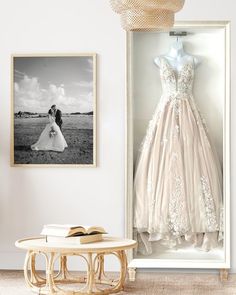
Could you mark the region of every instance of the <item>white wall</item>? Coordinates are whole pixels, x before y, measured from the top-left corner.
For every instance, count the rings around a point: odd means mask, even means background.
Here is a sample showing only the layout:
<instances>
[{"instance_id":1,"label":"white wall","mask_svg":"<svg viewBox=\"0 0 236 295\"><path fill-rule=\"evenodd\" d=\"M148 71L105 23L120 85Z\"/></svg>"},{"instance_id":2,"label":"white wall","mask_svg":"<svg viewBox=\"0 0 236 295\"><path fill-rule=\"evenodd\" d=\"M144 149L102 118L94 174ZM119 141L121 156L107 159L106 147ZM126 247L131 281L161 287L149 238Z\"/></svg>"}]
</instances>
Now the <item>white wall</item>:
<instances>
[{"instance_id":1,"label":"white wall","mask_svg":"<svg viewBox=\"0 0 236 295\"><path fill-rule=\"evenodd\" d=\"M14 243L16 239L39 234L44 223L67 223L102 224L111 235L123 236L124 232L124 152L125 58L125 33L120 29L119 20L112 12L107 1L75 0L20 0L1 1L0 16L0 36L1 41L0 56L0 97L0 177L1 181L0 190L0 268L11 268L22 267L23 259L23 253L15 248ZM98 56L98 168L10 168L10 110L11 106L10 91L10 57L12 53L45 53L96 52Z\"/></svg>"},{"instance_id":2,"label":"white wall","mask_svg":"<svg viewBox=\"0 0 236 295\"><path fill-rule=\"evenodd\" d=\"M124 185L125 117L125 32L121 30L118 16L111 11L108 0L7 0L0 2L0 97L0 177L1 181L0 190L0 268L21 268L23 261L23 253L14 248L14 241L19 238L38 234L43 224L52 222L65 223L93 223L105 225L110 234L120 236L124 235ZM10 94L10 54L15 53L22 53L87 52L98 52L98 168L73 169L69 168L10 168L10 109L11 105ZM192 1L188 0L183 11L178 14L177 20L232 20L232 32L236 28L234 12L236 7L235 0L221 1L209 0ZM236 175L236 158L232 153L232 176ZM236 204L234 199L235 185L232 180L232 209ZM236 62L234 55L232 55L232 78L236 77L236 73L233 66ZM232 249L236 248L236 234L232 231ZM236 258L233 251L232 256L232 267L236 272ZM236 39L232 33L232 51L236 51ZM236 137L232 132L232 150L234 150ZM236 216L232 213L232 229L236 221ZM232 84L232 98L236 90L236 85ZM236 122L236 118L232 115L232 127ZM232 110L236 109L236 105L232 99Z\"/></svg>"}]
</instances>

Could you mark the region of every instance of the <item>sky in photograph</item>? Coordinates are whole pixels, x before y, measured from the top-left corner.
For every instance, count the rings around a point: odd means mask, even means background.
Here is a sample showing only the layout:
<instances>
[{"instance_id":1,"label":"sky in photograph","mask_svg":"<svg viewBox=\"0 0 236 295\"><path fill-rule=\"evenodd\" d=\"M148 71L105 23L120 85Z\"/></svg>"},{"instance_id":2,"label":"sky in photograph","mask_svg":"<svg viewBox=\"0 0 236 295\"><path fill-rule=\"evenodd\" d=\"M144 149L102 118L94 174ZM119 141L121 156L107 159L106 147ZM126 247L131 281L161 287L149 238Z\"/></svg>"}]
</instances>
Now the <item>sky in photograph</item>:
<instances>
[{"instance_id":1,"label":"sky in photograph","mask_svg":"<svg viewBox=\"0 0 236 295\"><path fill-rule=\"evenodd\" d=\"M15 112L24 111L42 113L47 113L51 106L51 105L56 104L58 109L60 109L62 113L83 112L89 112L93 110L93 57L88 57L71 56L67 57L14 57L14 108Z\"/></svg>"}]
</instances>

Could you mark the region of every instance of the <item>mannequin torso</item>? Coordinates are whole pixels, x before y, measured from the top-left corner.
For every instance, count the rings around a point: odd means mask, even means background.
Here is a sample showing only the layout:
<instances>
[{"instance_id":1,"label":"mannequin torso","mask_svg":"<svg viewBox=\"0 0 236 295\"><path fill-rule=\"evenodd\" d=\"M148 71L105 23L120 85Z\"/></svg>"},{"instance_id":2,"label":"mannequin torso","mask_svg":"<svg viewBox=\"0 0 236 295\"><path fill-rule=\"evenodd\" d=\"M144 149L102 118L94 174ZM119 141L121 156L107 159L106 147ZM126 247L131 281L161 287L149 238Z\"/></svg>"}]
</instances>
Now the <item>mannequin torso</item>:
<instances>
[{"instance_id":1,"label":"mannequin torso","mask_svg":"<svg viewBox=\"0 0 236 295\"><path fill-rule=\"evenodd\" d=\"M184 51L183 44L181 40L178 40L172 44L170 49L168 53L165 55L156 57L154 60L154 63L158 66L160 67L161 58L165 58L176 72L179 72L181 69L187 62L192 61L194 62L195 67L197 67L200 63L200 62L199 58L196 57L188 54Z\"/></svg>"}]
</instances>

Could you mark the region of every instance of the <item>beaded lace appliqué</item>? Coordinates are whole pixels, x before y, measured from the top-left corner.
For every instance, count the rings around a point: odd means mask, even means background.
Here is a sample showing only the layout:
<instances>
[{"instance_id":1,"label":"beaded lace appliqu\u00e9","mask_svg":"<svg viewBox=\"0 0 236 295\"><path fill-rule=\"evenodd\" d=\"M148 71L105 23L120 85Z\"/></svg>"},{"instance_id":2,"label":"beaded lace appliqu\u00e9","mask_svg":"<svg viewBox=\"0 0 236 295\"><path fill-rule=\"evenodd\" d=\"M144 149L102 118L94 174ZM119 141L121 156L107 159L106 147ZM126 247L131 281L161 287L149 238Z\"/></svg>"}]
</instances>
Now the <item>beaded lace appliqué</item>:
<instances>
[{"instance_id":1,"label":"beaded lace appliqu\u00e9","mask_svg":"<svg viewBox=\"0 0 236 295\"><path fill-rule=\"evenodd\" d=\"M168 219L169 223L168 224L170 233L171 233L175 236L180 236L184 234L188 231L188 223L186 213L186 206L185 202L183 198L184 194L183 189L183 181L181 177L179 176L175 176L174 178L175 187L170 197L169 208L169 215Z\"/></svg>"},{"instance_id":2,"label":"beaded lace appliqu\u00e9","mask_svg":"<svg viewBox=\"0 0 236 295\"><path fill-rule=\"evenodd\" d=\"M188 62L184 64L182 68L177 75L176 75L174 70L167 60L164 58L162 58L161 69L160 73L161 77L163 91L166 96L171 100L176 98L181 99L188 98L189 95L191 95L194 76L194 71L193 62Z\"/></svg>"},{"instance_id":3,"label":"beaded lace appliqu\u00e9","mask_svg":"<svg viewBox=\"0 0 236 295\"><path fill-rule=\"evenodd\" d=\"M205 209L205 214L208 230L208 231L212 232L218 230L219 230L219 226L217 222L216 211L214 201L211 192L209 184L207 179L205 176L201 176L200 181L201 179L201 200Z\"/></svg>"},{"instance_id":4,"label":"beaded lace appliqu\u00e9","mask_svg":"<svg viewBox=\"0 0 236 295\"><path fill-rule=\"evenodd\" d=\"M161 115L167 103L169 102L173 108L177 117L180 115L181 105L180 101L183 99L188 99L191 94L192 90L193 79L194 73L193 68L193 64L189 62L184 65L176 77L175 73L173 69L167 61L163 57L162 59L160 73L162 84L163 92L163 96L155 113L153 117L150 121L148 126L146 135L141 145L141 151L149 147L153 140L156 128L157 128Z\"/></svg>"},{"instance_id":5,"label":"beaded lace appliqu\u00e9","mask_svg":"<svg viewBox=\"0 0 236 295\"><path fill-rule=\"evenodd\" d=\"M169 101L178 119L181 111L181 100L188 99L192 92L192 88L194 76L193 63L187 62L182 68L178 74L176 75L174 70L167 60L164 57L162 60L161 74L161 78L164 95L167 101Z\"/></svg>"}]
</instances>

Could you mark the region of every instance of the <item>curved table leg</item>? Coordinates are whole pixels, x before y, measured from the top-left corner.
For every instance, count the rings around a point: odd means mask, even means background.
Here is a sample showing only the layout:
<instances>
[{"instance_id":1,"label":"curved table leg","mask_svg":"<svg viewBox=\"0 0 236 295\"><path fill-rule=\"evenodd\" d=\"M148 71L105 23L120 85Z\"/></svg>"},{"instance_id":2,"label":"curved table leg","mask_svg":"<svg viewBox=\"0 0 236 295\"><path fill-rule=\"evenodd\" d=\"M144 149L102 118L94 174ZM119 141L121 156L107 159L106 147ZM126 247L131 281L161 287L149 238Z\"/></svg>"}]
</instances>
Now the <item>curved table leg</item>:
<instances>
[{"instance_id":1,"label":"curved table leg","mask_svg":"<svg viewBox=\"0 0 236 295\"><path fill-rule=\"evenodd\" d=\"M97 269L95 273L97 276L97 280L100 281L101 281L103 276L105 276L104 263L104 254L100 254L98 257L98 265Z\"/></svg>"},{"instance_id":2,"label":"curved table leg","mask_svg":"<svg viewBox=\"0 0 236 295\"><path fill-rule=\"evenodd\" d=\"M108 288L104 290L103 289L101 294L107 294L116 293L124 289L124 285L126 276L127 268L127 259L125 251L121 250L123 251L112 252L97 254L94 260L94 265L97 259L98 263L98 267L95 273L95 284L98 290L101 291L101 289L99 289L97 285L102 284L108 285L112 288ZM119 277L118 279L114 279L108 278L105 272L104 265L104 256L107 255L113 255L117 257L119 261L120 265L120 272Z\"/></svg>"},{"instance_id":3,"label":"curved table leg","mask_svg":"<svg viewBox=\"0 0 236 295\"><path fill-rule=\"evenodd\" d=\"M120 251L121 261L122 261L121 264L121 273L120 286L123 291L124 287L126 276L128 263L127 262L127 257L125 251L123 250L124 251Z\"/></svg>"},{"instance_id":4,"label":"curved table leg","mask_svg":"<svg viewBox=\"0 0 236 295\"><path fill-rule=\"evenodd\" d=\"M69 273L67 267L67 256L62 255L60 258L60 267L59 272L61 275L62 279L67 279Z\"/></svg>"},{"instance_id":5,"label":"curved table leg","mask_svg":"<svg viewBox=\"0 0 236 295\"><path fill-rule=\"evenodd\" d=\"M87 293L92 293L94 288L95 281L94 280L95 277L95 273L93 261L93 255L94 254L90 253L88 255L88 262L87 279L87 286L88 288Z\"/></svg>"},{"instance_id":6,"label":"curved table leg","mask_svg":"<svg viewBox=\"0 0 236 295\"><path fill-rule=\"evenodd\" d=\"M40 252L28 251L25 259L24 270L24 274L26 283L30 289L34 292L38 294L56 294L56 293L59 289L55 286L53 275L54 277L54 269L55 253L49 253L48 255L44 253ZM42 254L44 257L46 261L46 277L45 279L40 276L37 273L35 267L35 259L37 254Z\"/></svg>"},{"instance_id":7,"label":"curved table leg","mask_svg":"<svg viewBox=\"0 0 236 295\"><path fill-rule=\"evenodd\" d=\"M32 257L29 257L29 260L30 280L33 284L42 285L46 283L46 278L44 278L41 276L39 274L36 270L36 266L35 268L36 262L36 253L33 252L29 254Z\"/></svg>"},{"instance_id":8,"label":"curved table leg","mask_svg":"<svg viewBox=\"0 0 236 295\"><path fill-rule=\"evenodd\" d=\"M59 273L55 276L54 269L54 264L57 257L55 252L48 253L28 251L26 256L24 268L24 273L26 282L33 292L40 294L55 294L66 295L70 294L77 295L106 295L119 292L119 291L123 290L126 276L127 266L127 260L125 251L123 249L122 251L110 252L95 254L97 253L77 254L84 258L87 263L87 277L82 280L79 278L71 277L67 268L67 259L66 255L60 257L60 268ZM120 263L120 274L118 280L110 279L106 276L104 266L104 255L115 255L118 259ZM41 254L45 257L46 263L46 279L43 278L37 274L35 267L35 259L37 254ZM65 284L68 283L85 283L85 286L81 289L77 291L69 291L58 287L57 284ZM99 288L98 286L103 284L109 287L106 288Z\"/></svg>"},{"instance_id":9,"label":"curved table leg","mask_svg":"<svg viewBox=\"0 0 236 295\"><path fill-rule=\"evenodd\" d=\"M49 258L47 262L46 271L46 275L47 279L46 284L46 289L47 289L51 292L48 294L56 294L59 290L56 286L54 282L54 268L55 256L55 252L54 254L53 252L49 254Z\"/></svg>"}]
</instances>

